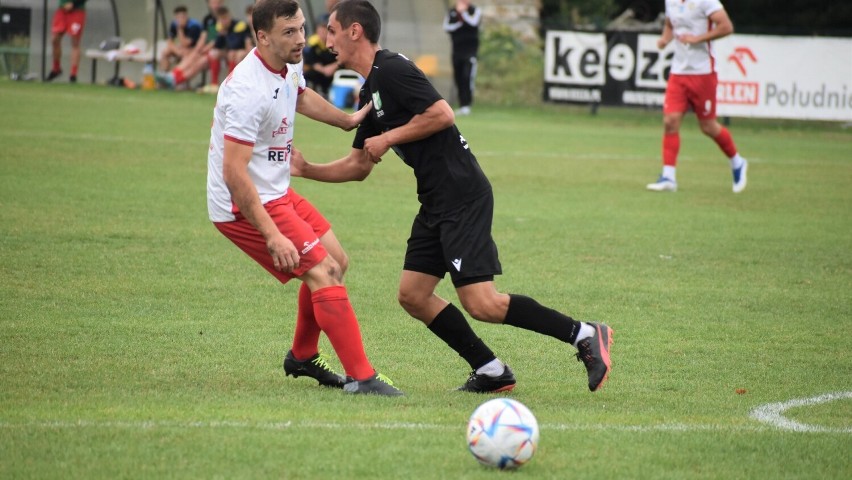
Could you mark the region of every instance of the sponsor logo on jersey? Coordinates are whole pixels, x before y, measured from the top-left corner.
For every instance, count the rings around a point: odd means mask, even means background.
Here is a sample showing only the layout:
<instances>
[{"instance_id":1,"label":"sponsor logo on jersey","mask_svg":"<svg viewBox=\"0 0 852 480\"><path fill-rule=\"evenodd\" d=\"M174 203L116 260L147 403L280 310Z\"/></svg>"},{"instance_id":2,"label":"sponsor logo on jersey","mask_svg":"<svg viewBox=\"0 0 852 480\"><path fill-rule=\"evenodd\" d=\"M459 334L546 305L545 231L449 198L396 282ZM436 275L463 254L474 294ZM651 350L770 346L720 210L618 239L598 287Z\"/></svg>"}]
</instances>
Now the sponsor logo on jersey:
<instances>
[{"instance_id":1,"label":"sponsor logo on jersey","mask_svg":"<svg viewBox=\"0 0 852 480\"><path fill-rule=\"evenodd\" d=\"M281 122L277 130L272 131L272 137L274 138L278 135L283 135L287 134L290 124L288 121L287 117L284 117L281 121Z\"/></svg>"},{"instance_id":2,"label":"sponsor logo on jersey","mask_svg":"<svg viewBox=\"0 0 852 480\"><path fill-rule=\"evenodd\" d=\"M270 147L267 153L267 157L268 161L273 162L287 162L288 160L291 149L291 144L288 143L288 145L281 147Z\"/></svg>"},{"instance_id":3,"label":"sponsor logo on jersey","mask_svg":"<svg viewBox=\"0 0 852 480\"><path fill-rule=\"evenodd\" d=\"M377 117L382 117L384 114L382 107L383 107L381 98L380 93L377 91L372 93L373 108L376 113Z\"/></svg>"},{"instance_id":4,"label":"sponsor logo on jersey","mask_svg":"<svg viewBox=\"0 0 852 480\"><path fill-rule=\"evenodd\" d=\"M311 250L319 243L319 239L317 239L312 242L304 242L304 247L306 247L301 250L302 255L306 254Z\"/></svg>"}]
</instances>

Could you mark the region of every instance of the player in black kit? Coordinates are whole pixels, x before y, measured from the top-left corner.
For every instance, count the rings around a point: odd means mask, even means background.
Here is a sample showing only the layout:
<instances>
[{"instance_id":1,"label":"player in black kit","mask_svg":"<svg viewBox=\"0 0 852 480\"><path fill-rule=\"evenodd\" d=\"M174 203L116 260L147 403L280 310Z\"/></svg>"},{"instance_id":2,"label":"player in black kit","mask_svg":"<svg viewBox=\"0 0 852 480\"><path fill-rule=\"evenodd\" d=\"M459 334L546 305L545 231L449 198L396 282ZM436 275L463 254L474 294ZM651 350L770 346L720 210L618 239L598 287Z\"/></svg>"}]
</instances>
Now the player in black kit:
<instances>
[{"instance_id":1,"label":"player in black kit","mask_svg":"<svg viewBox=\"0 0 852 480\"><path fill-rule=\"evenodd\" d=\"M459 390L482 393L512 390L516 382L514 374L473 331L460 309L434 293L438 284L448 271L462 306L474 318L484 322L511 325L554 337L578 348L577 358L586 365L589 390L597 391L607 379L611 366L609 353L613 331L605 324L579 322L524 295L498 293L494 285L494 276L502 273L497 250L491 235L493 203L492 187L455 123L452 109L411 61L400 54L382 49L378 44L381 23L376 9L367 0L345 0L332 9L327 44L337 55L342 68L353 69L367 79L360 95L361 105L373 101L372 111L358 129L350 153L344 158L325 164L308 163L300 153L293 152L291 174L325 182L341 182L365 179L390 148L414 170L421 207L412 224L397 298L407 313L418 319L469 363L472 373Z\"/></svg>"}]
</instances>

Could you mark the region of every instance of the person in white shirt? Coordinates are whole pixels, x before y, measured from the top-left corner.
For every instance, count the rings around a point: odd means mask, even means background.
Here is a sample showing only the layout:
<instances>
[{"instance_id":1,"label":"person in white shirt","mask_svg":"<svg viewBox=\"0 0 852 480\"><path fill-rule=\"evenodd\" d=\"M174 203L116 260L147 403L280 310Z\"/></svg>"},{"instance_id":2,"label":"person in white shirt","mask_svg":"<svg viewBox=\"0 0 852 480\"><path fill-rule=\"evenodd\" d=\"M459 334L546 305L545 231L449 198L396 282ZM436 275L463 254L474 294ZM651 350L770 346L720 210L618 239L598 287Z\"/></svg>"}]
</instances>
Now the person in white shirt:
<instances>
[{"instance_id":1,"label":"person in white shirt","mask_svg":"<svg viewBox=\"0 0 852 480\"><path fill-rule=\"evenodd\" d=\"M255 4L252 16L258 44L223 82L218 93L209 145L207 192L209 217L217 229L283 284L295 277L302 281L293 343L283 362L286 375L312 377L322 385L339 388L351 393L368 393L394 396L403 394L387 378L374 370L366 356L358 323L342 279L348 260L329 223L316 208L294 191L290 184L290 162L293 151L294 121L297 112L316 120L347 130L355 128L367 115L369 104L351 116L334 107L313 90L306 88L302 68L302 54L305 44L305 18L296 0L260 0ZM325 332L345 370L346 378L333 372L317 349L320 332Z\"/></svg>"},{"instance_id":2,"label":"person in white shirt","mask_svg":"<svg viewBox=\"0 0 852 480\"><path fill-rule=\"evenodd\" d=\"M663 162L662 173L656 182L647 185L648 190L662 192L667 191L672 192L677 191L676 168L680 144L679 130L684 116L690 107L696 113L701 131L715 141L719 147L729 159L733 180L733 193L740 193L746 188L748 162L739 154L729 131L716 120L716 97L717 77L715 65L716 60L712 45L713 40L729 35L733 32L733 25L720 0L666 0L664 29L657 43L658 48L663 49L674 39L674 53L663 106L664 120L664 131L662 152Z\"/></svg>"}]
</instances>

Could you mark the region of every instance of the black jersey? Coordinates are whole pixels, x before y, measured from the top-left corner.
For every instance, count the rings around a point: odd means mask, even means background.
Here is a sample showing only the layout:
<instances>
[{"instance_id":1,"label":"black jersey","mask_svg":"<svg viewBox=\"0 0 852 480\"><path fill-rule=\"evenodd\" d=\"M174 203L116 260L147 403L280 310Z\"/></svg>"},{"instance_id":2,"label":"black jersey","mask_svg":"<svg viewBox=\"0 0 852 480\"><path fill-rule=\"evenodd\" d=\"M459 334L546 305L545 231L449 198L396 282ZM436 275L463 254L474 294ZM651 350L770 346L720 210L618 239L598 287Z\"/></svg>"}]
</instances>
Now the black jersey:
<instances>
[{"instance_id":1,"label":"black jersey","mask_svg":"<svg viewBox=\"0 0 852 480\"><path fill-rule=\"evenodd\" d=\"M453 55L464 57L477 56L479 45L479 25L473 25L466 22L455 8L451 8L448 12L445 19L445 28L449 25L455 26L460 24L459 27L449 31L451 39ZM471 16L476 16L478 8L470 4L466 13Z\"/></svg>"},{"instance_id":2,"label":"black jersey","mask_svg":"<svg viewBox=\"0 0 852 480\"><path fill-rule=\"evenodd\" d=\"M491 190L491 185L481 169L469 146L455 125L420 140L392 147L402 160L413 169L416 178L418 199L425 210L432 213L444 212L461 206ZM354 148L363 149L365 140L391 129L407 124L413 116L420 114L442 98L419 68L407 58L396 52L382 50L377 52L369 75L360 92L360 105L373 101L373 106L369 115L358 128L353 144Z\"/></svg>"}]
</instances>

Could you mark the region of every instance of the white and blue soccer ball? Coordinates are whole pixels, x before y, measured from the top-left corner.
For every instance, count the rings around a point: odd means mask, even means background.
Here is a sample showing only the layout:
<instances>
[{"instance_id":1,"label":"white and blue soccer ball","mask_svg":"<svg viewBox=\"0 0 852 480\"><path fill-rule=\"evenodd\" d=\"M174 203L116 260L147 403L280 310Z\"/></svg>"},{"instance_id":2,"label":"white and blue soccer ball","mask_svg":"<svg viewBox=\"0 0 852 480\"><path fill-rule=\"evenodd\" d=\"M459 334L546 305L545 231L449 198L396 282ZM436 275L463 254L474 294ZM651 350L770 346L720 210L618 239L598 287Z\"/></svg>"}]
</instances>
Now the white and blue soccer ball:
<instances>
[{"instance_id":1,"label":"white and blue soccer ball","mask_svg":"<svg viewBox=\"0 0 852 480\"><path fill-rule=\"evenodd\" d=\"M539 428L535 416L525 405L515 400L507 398L497 398L486 401L475 410L469 419L467 433L468 448L475 458L484 465L501 469L515 469L528 462L536 451L539 439Z\"/></svg>"}]
</instances>

